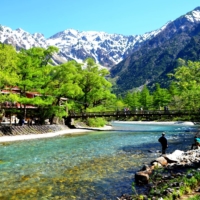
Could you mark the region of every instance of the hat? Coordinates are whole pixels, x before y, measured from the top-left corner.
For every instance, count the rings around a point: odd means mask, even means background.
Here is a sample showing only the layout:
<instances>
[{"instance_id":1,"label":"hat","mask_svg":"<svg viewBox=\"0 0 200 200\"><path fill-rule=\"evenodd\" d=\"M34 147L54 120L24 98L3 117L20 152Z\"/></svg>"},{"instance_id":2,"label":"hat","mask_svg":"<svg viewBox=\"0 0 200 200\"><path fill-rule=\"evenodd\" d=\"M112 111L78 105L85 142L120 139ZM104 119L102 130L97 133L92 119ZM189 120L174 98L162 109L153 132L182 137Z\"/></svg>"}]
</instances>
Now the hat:
<instances>
[{"instance_id":1,"label":"hat","mask_svg":"<svg viewBox=\"0 0 200 200\"><path fill-rule=\"evenodd\" d=\"M165 135L165 132L162 132L162 135Z\"/></svg>"}]
</instances>

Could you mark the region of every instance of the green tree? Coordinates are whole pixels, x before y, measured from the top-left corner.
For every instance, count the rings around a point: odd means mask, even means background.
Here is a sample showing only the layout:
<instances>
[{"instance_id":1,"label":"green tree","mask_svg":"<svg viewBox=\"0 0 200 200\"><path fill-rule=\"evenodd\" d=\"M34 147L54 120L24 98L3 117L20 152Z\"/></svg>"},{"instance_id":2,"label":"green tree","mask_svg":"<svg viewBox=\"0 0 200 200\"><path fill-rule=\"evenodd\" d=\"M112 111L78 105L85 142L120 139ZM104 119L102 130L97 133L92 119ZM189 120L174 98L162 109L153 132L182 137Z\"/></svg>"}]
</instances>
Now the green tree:
<instances>
[{"instance_id":1,"label":"green tree","mask_svg":"<svg viewBox=\"0 0 200 200\"><path fill-rule=\"evenodd\" d=\"M80 80L82 77L83 76L79 73L80 67L81 69L80 64L74 61L69 61L69 62L62 64L59 66L54 67L51 74L52 78L51 80L53 80L48 84L50 91L48 91L56 97L54 104L58 106L61 100L62 99L59 98L64 97L72 99L75 99L78 95L83 94L82 90L79 85L80 84Z\"/></svg>"},{"instance_id":2,"label":"green tree","mask_svg":"<svg viewBox=\"0 0 200 200\"><path fill-rule=\"evenodd\" d=\"M132 100L132 96L131 92L127 92L125 96L124 101L126 104L126 105L130 107L131 105Z\"/></svg>"},{"instance_id":3,"label":"green tree","mask_svg":"<svg viewBox=\"0 0 200 200\"><path fill-rule=\"evenodd\" d=\"M125 97L124 100L124 101L130 108L135 110L136 109L140 108L141 107L140 98L140 92L135 91L135 92L132 93L128 92Z\"/></svg>"},{"instance_id":4,"label":"green tree","mask_svg":"<svg viewBox=\"0 0 200 200\"><path fill-rule=\"evenodd\" d=\"M37 47L33 47L33 48L26 50L22 49L18 54L19 61L18 62L18 71L17 69L18 77L18 81L17 86L19 87L20 91L20 97L19 101L24 108L23 117L24 119L26 116L26 106L27 104L31 104L36 105L41 107L52 104L51 100L53 99L51 98L46 98L46 88L50 80L51 64L50 66L51 61L50 59L54 53L55 53L59 50L58 49L53 47L49 47L46 49L41 48ZM32 98L27 98L27 93L30 92L34 92L38 93L38 97L36 98L30 99Z\"/></svg>"},{"instance_id":5,"label":"green tree","mask_svg":"<svg viewBox=\"0 0 200 200\"><path fill-rule=\"evenodd\" d=\"M152 96L151 96L149 91L146 85L145 85L142 90L140 96L140 103L142 107L146 110L149 110L147 109L151 108L152 104Z\"/></svg>"},{"instance_id":6,"label":"green tree","mask_svg":"<svg viewBox=\"0 0 200 200\"><path fill-rule=\"evenodd\" d=\"M60 108L59 109L59 113L53 113L52 118L56 115L60 117L62 117L66 116L68 110L67 109L75 110L76 106L77 106L75 102L78 96L83 94L81 87L79 86L81 77L82 77L80 73L79 72L81 68L81 65L74 61L69 61L69 62L59 65L61 66L56 66L52 68L51 75L51 80L48 85L48 94L49 94L54 97L53 104L52 106ZM66 105L66 99L68 103Z\"/></svg>"},{"instance_id":7,"label":"green tree","mask_svg":"<svg viewBox=\"0 0 200 200\"><path fill-rule=\"evenodd\" d=\"M157 82L156 87L156 88L153 94L153 104L155 108L160 109L162 108L160 107L167 106L171 101L171 96L167 89L161 88L160 87L160 86Z\"/></svg>"},{"instance_id":8,"label":"green tree","mask_svg":"<svg viewBox=\"0 0 200 200\"><path fill-rule=\"evenodd\" d=\"M180 99L180 105L179 103L180 108L193 110L198 109L199 109L200 105L200 103L198 100L200 97L200 62L195 62L189 61L185 63L184 64L184 65L179 67L176 69L174 74L169 74L169 76L171 76L175 78L174 84L178 87Z\"/></svg>"},{"instance_id":9,"label":"green tree","mask_svg":"<svg viewBox=\"0 0 200 200\"><path fill-rule=\"evenodd\" d=\"M16 101L17 97L16 95L2 95L1 91L3 90L1 89L11 90L12 87L15 86L18 79L17 73L16 72L17 68L17 64L18 60L16 51L11 45L1 44L0 42L0 107L3 102L8 101L8 99L12 102Z\"/></svg>"},{"instance_id":10,"label":"green tree","mask_svg":"<svg viewBox=\"0 0 200 200\"><path fill-rule=\"evenodd\" d=\"M180 109L181 102L180 95L179 96L180 92L177 85L173 82L172 82L169 87L169 90L168 90L170 94L171 98L170 106L175 109Z\"/></svg>"},{"instance_id":11,"label":"green tree","mask_svg":"<svg viewBox=\"0 0 200 200\"><path fill-rule=\"evenodd\" d=\"M137 108L141 107L140 98L140 93L138 92L133 92L132 96L132 100L131 107L135 109L139 109Z\"/></svg>"},{"instance_id":12,"label":"green tree","mask_svg":"<svg viewBox=\"0 0 200 200\"><path fill-rule=\"evenodd\" d=\"M119 111L123 110L123 109L126 105L121 99L117 99L115 103L116 106L116 110Z\"/></svg>"},{"instance_id":13,"label":"green tree","mask_svg":"<svg viewBox=\"0 0 200 200\"><path fill-rule=\"evenodd\" d=\"M83 92L83 94L79 95L79 96L78 100L82 102L83 102L84 110L85 110L90 107L95 107L101 105L103 105L110 99L116 98L114 94L111 93L111 87L112 87L111 83L107 81L105 77L110 73L107 69L100 69L93 59L89 58L85 61L83 68L82 66L82 68L79 73L82 75L80 82L80 86Z\"/></svg>"}]
</instances>

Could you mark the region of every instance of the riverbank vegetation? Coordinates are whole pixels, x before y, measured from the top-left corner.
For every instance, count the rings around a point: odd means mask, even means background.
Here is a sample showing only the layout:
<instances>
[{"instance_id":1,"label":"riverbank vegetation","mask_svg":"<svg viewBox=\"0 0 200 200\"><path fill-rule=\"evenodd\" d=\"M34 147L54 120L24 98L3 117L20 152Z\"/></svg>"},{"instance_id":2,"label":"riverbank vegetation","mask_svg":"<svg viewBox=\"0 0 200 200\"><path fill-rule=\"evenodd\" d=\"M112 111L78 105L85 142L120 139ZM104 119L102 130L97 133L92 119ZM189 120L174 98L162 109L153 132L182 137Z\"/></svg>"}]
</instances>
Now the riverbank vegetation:
<instances>
[{"instance_id":1,"label":"riverbank vegetation","mask_svg":"<svg viewBox=\"0 0 200 200\"><path fill-rule=\"evenodd\" d=\"M70 113L97 112L109 111L134 110L198 110L200 107L199 97L200 99L200 62L195 62L180 60L177 61L177 68L173 74L168 74L168 78L172 81L169 88L161 88L158 82L153 88L149 89L147 84L128 92L123 96L116 96L112 91L112 85L109 81L109 70L99 67L92 58L86 59L84 63L78 63L75 61L70 61L55 66L52 57L58 52L58 48L50 46L46 49L36 47L26 50L22 49L17 52L12 46L0 43L0 113L2 117L5 113L10 116L14 114L21 118L27 118L36 117L40 119L40 123L43 124L45 119L49 119L51 124L55 116L61 118L66 116ZM87 122L89 125L107 123L104 119L91 120Z\"/></svg>"},{"instance_id":2,"label":"riverbank vegetation","mask_svg":"<svg viewBox=\"0 0 200 200\"><path fill-rule=\"evenodd\" d=\"M171 200L182 199L193 200L197 199L200 197L199 193L200 179L200 174L199 170L193 169L176 170L156 169L152 175L149 184L145 186L146 188L145 194L137 194L135 187L135 185L133 182L133 193L135 194L127 196L126 198L132 200L145 200L145 199L149 200L156 199ZM190 194L191 195L193 196L189 198Z\"/></svg>"},{"instance_id":3,"label":"riverbank vegetation","mask_svg":"<svg viewBox=\"0 0 200 200\"><path fill-rule=\"evenodd\" d=\"M101 68L100 69L93 59L89 58L83 63L81 64L74 61L70 61L60 65L54 66L51 59L54 54L58 52L58 49L54 47L49 47L46 49L36 47L26 50L23 49L18 52L10 45L0 44L0 105L2 109L4 107L9 115L16 113L18 114L20 118L32 117L30 115L40 118L42 124L46 118L52 119L54 116L59 117L65 117L68 112L80 112L103 106L107 107L114 98L115 100L115 95L111 93L111 83L104 78L109 74L108 70ZM14 105L19 104L17 108ZM1 108L1 114L4 114ZM37 111L33 112L35 108Z\"/></svg>"}]
</instances>

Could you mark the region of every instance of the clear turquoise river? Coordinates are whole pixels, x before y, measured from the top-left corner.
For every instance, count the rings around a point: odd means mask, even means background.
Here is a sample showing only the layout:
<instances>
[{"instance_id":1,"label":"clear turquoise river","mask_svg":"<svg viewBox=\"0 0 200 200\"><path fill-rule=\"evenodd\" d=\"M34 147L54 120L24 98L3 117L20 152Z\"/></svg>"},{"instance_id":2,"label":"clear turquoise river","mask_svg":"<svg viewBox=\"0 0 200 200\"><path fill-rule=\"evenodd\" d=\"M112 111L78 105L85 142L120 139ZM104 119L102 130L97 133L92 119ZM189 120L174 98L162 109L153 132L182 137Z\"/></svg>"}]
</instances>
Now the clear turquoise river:
<instances>
[{"instance_id":1,"label":"clear turquoise river","mask_svg":"<svg viewBox=\"0 0 200 200\"><path fill-rule=\"evenodd\" d=\"M169 145L166 153L171 153L176 149L185 150L189 150L199 127L198 126L172 125L151 125L124 124L113 122L113 131L98 131L90 132L78 135L66 135L53 138L5 143L0 143L0 199L5 200L47 200L62 199L71 200L75 199L80 200L113 200L125 193L132 194L132 190L131 185L134 180L134 173L140 169L145 164L149 164L152 160L160 155L161 145L157 142L161 134L165 130Z\"/></svg>"}]
</instances>

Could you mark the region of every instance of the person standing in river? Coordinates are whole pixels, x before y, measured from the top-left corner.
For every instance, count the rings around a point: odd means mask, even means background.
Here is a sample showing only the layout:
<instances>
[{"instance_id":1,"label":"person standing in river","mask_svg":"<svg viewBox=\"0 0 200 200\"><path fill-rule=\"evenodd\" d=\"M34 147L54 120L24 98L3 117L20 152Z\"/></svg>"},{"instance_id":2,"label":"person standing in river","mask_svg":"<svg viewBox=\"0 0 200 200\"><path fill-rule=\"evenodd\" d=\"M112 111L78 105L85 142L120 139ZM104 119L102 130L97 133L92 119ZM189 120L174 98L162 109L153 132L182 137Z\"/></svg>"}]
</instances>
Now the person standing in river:
<instances>
[{"instance_id":1,"label":"person standing in river","mask_svg":"<svg viewBox=\"0 0 200 200\"><path fill-rule=\"evenodd\" d=\"M167 140L165 136L165 132L163 132L162 135L158 140L161 144L162 146L162 154L166 154L166 149L168 148L168 144Z\"/></svg>"}]
</instances>

